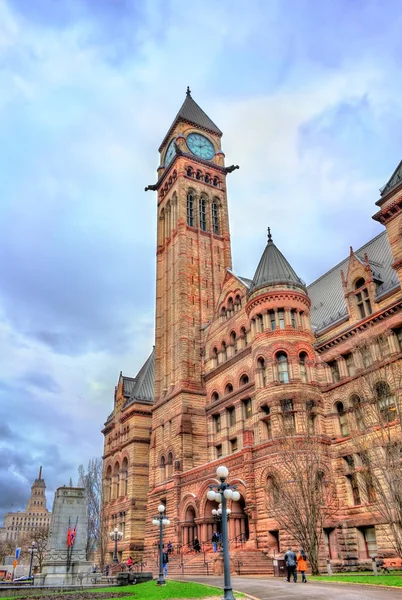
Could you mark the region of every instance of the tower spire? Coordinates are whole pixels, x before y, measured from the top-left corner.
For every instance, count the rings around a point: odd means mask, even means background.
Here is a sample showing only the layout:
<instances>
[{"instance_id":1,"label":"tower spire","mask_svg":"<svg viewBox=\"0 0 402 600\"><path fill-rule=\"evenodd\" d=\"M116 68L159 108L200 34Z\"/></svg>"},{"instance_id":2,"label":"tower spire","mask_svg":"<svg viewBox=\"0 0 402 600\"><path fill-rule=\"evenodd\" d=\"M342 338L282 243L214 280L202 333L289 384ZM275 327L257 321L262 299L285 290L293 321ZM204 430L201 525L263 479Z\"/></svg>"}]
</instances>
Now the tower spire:
<instances>
[{"instance_id":1,"label":"tower spire","mask_svg":"<svg viewBox=\"0 0 402 600\"><path fill-rule=\"evenodd\" d=\"M38 479L42 479L42 466L40 466Z\"/></svg>"}]
</instances>

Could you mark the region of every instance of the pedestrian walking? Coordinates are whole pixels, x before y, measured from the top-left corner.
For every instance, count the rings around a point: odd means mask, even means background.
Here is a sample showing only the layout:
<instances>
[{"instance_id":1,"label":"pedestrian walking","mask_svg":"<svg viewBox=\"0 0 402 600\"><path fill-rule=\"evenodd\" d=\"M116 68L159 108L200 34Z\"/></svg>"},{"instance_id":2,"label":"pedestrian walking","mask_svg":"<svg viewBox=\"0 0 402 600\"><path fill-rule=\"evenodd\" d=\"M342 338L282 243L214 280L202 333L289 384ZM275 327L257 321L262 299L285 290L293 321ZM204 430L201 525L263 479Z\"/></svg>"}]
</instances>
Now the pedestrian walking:
<instances>
[{"instance_id":1,"label":"pedestrian walking","mask_svg":"<svg viewBox=\"0 0 402 600\"><path fill-rule=\"evenodd\" d=\"M213 551L214 553L217 552L217 548L219 540L218 534L215 530L212 535L211 541L212 543Z\"/></svg>"},{"instance_id":2,"label":"pedestrian walking","mask_svg":"<svg viewBox=\"0 0 402 600\"><path fill-rule=\"evenodd\" d=\"M169 557L168 552L165 552L165 550L162 554L162 563L164 576L167 577L168 575L168 567Z\"/></svg>"},{"instance_id":3,"label":"pedestrian walking","mask_svg":"<svg viewBox=\"0 0 402 600\"><path fill-rule=\"evenodd\" d=\"M297 556L297 570L302 576L302 582L307 582L306 576L307 564L307 557L305 552L303 548L300 548L300 550Z\"/></svg>"},{"instance_id":4,"label":"pedestrian walking","mask_svg":"<svg viewBox=\"0 0 402 600\"><path fill-rule=\"evenodd\" d=\"M296 584L297 580L297 557L295 553L290 546L287 552L286 552L284 557L287 570L287 580L289 583L292 576L293 580Z\"/></svg>"}]
</instances>

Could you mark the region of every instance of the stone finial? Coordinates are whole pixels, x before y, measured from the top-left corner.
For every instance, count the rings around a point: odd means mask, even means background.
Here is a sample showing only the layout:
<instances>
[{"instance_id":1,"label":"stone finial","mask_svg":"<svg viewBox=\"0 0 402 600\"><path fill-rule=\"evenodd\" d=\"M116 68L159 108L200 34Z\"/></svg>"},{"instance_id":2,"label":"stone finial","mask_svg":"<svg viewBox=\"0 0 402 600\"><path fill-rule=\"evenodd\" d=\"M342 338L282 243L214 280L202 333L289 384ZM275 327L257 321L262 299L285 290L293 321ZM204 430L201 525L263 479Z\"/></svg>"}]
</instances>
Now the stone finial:
<instances>
[{"instance_id":1,"label":"stone finial","mask_svg":"<svg viewBox=\"0 0 402 600\"><path fill-rule=\"evenodd\" d=\"M268 243L272 243L273 242L272 237L271 230L269 226L268 229Z\"/></svg>"},{"instance_id":2,"label":"stone finial","mask_svg":"<svg viewBox=\"0 0 402 600\"><path fill-rule=\"evenodd\" d=\"M191 98L191 91L189 86L187 86L186 95L188 97L190 96Z\"/></svg>"}]
</instances>

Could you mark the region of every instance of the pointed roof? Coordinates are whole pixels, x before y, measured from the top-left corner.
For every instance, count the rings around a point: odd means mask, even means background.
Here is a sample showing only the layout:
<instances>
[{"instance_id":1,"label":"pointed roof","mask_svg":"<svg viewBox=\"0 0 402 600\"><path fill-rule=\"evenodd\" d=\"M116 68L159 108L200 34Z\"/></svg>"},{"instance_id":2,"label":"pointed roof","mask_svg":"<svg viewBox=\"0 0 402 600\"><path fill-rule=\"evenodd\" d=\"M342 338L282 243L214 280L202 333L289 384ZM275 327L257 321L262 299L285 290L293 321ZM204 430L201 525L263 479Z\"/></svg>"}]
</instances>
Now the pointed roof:
<instances>
[{"instance_id":1,"label":"pointed roof","mask_svg":"<svg viewBox=\"0 0 402 600\"><path fill-rule=\"evenodd\" d=\"M385 185L380 189L381 197L385 196L388 192L398 185L402 183L402 160L401 160L393 173L391 177Z\"/></svg>"},{"instance_id":2,"label":"pointed roof","mask_svg":"<svg viewBox=\"0 0 402 600\"><path fill-rule=\"evenodd\" d=\"M123 409L136 401L138 401L149 403L153 403L154 399L154 366L155 358L154 360L155 349L153 348L152 352L134 379L135 382L130 392L130 397L124 402Z\"/></svg>"},{"instance_id":3,"label":"pointed roof","mask_svg":"<svg viewBox=\"0 0 402 600\"><path fill-rule=\"evenodd\" d=\"M179 121L183 121L210 132L221 136L222 132L216 125L192 98L190 88L187 87L186 97L170 128L169 129L158 151L160 151L168 140L174 128Z\"/></svg>"},{"instance_id":4,"label":"pointed roof","mask_svg":"<svg viewBox=\"0 0 402 600\"><path fill-rule=\"evenodd\" d=\"M287 286L297 286L306 292L306 288L305 284L297 275L286 259L273 242L270 228L268 228L268 242L259 263L251 284L249 291L251 293L259 288L271 285L283 284Z\"/></svg>"}]
</instances>

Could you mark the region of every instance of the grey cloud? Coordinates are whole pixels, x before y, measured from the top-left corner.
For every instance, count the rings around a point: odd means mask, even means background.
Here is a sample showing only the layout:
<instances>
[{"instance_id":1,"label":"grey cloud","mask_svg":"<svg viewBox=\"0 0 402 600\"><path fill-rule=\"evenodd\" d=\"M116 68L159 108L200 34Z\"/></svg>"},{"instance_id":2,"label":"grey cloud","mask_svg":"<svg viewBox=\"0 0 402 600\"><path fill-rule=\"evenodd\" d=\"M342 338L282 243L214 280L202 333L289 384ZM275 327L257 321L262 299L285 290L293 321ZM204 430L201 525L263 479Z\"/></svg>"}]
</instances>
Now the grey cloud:
<instances>
[{"instance_id":1,"label":"grey cloud","mask_svg":"<svg viewBox=\"0 0 402 600\"><path fill-rule=\"evenodd\" d=\"M49 375L45 373L37 372L30 372L23 375L21 379L24 382L35 387L52 393L56 393L60 391L60 387L56 381Z\"/></svg>"}]
</instances>

